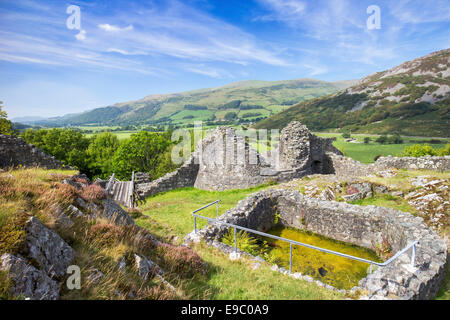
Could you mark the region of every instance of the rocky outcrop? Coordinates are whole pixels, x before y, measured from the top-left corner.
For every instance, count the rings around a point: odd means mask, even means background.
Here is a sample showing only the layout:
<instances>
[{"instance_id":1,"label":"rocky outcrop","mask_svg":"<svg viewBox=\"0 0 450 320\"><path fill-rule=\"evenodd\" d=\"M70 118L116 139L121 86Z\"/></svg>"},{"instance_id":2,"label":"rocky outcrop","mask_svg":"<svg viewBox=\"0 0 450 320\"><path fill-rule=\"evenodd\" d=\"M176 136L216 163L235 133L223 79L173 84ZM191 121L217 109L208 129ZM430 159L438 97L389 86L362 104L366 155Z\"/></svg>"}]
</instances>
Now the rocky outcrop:
<instances>
[{"instance_id":1,"label":"rocky outcrop","mask_svg":"<svg viewBox=\"0 0 450 320\"><path fill-rule=\"evenodd\" d=\"M111 221L115 224L126 225L135 225L135 223L131 216L117 204L117 203L110 199L104 199L103 202L103 211L99 211L101 212L101 214L97 214L98 217L103 217Z\"/></svg>"},{"instance_id":2,"label":"rocky outcrop","mask_svg":"<svg viewBox=\"0 0 450 320\"><path fill-rule=\"evenodd\" d=\"M152 261L143 256L138 255L134 253L135 265L138 271L138 275L145 280L147 280L149 276L150 275L155 273L161 275L164 273L161 268Z\"/></svg>"},{"instance_id":3,"label":"rocky outcrop","mask_svg":"<svg viewBox=\"0 0 450 320\"><path fill-rule=\"evenodd\" d=\"M40 149L32 145L28 144L23 140L14 136L4 135L0 135L0 168L23 167L41 167L49 169L60 169L64 168L63 164L52 156L47 155ZM71 169L70 167L66 167L67 169Z\"/></svg>"},{"instance_id":4,"label":"rocky outcrop","mask_svg":"<svg viewBox=\"0 0 450 320\"><path fill-rule=\"evenodd\" d=\"M11 281L12 281L11 294L15 296L20 296L32 300L55 300L59 298L59 283L53 280L44 272L35 268L27 261L21 257L9 254L5 254L0 257L1 262L0 269L7 272Z\"/></svg>"},{"instance_id":5,"label":"rocky outcrop","mask_svg":"<svg viewBox=\"0 0 450 320\"><path fill-rule=\"evenodd\" d=\"M65 275L68 267L73 259L75 254L74 250L55 232L45 227L36 217L31 217L27 222L25 228L27 235L24 244L24 253L28 258L33 260L40 268L52 277L59 278Z\"/></svg>"},{"instance_id":6,"label":"rocky outcrop","mask_svg":"<svg viewBox=\"0 0 450 320\"><path fill-rule=\"evenodd\" d=\"M411 257L408 251L385 267L380 267L360 282L359 289L372 292L371 298L430 299L436 295L444 277L447 254L447 248L445 242L433 231L427 227L422 218L403 212L392 209L372 206L362 207L341 202L327 201L306 197L296 191L269 189L252 195L246 199L239 202L237 206L220 217L220 221L262 231L269 229L275 223L277 214L279 223L283 225L313 232L334 239L373 249L387 238L393 255L413 241L420 241L416 247L414 268L410 266ZM210 243L221 238L228 229L218 223L213 223L202 229L187 235L185 239L186 243L203 239Z\"/></svg>"}]
</instances>

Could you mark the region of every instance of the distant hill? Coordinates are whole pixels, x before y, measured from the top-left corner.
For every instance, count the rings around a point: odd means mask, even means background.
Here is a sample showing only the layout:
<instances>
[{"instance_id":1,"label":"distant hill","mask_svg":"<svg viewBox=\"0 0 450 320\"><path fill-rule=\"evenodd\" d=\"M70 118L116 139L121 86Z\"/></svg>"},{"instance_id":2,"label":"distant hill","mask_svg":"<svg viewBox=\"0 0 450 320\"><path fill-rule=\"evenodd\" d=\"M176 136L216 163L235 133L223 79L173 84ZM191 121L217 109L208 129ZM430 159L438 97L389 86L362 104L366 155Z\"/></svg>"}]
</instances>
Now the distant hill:
<instances>
[{"instance_id":1,"label":"distant hill","mask_svg":"<svg viewBox=\"0 0 450 320\"><path fill-rule=\"evenodd\" d=\"M354 85L338 92L312 100L301 102L281 112L255 124L254 128L284 128L291 120L297 120L308 126L312 130L323 130L340 128L344 131L349 129L353 132L387 134L397 132L404 135L433 136L450 137L450 49L445 49L402 64L392 69L367 76Z\"/></svg>"},{"instance_id":2,"label":"distant hill","mask_svg":"<svg viewBox=\"0 0 450 320\"><path fill-rule=\"evenodd\" d=\"M35 124L52 126L97 124L102 125L177 124L191 123L197 120L224 120L226 113L234 112L238 118L250 121L256 121L277 113L301 101L305 101L338 91L349 86L355 82L347 81L342 81L334 83L310 79L298 79L283 81L259 81L255 80L236 82L221 87L170 94L158 95L150 95L142 99L99 108L87 112L31 122Z\"/></svg>"},{"instance_id":3,"label":"distant hill","mask_svg":"<svg viewBox=\"0 0 450 320\"><path fill-rule=\"evenodd\" d=\"M45 120L45 118L36 116L26 116L24 117L20 117L9 119L13 122L16 122L24 124L31 123L35 123L33 122Z\"/></svg>"}]
</instances>

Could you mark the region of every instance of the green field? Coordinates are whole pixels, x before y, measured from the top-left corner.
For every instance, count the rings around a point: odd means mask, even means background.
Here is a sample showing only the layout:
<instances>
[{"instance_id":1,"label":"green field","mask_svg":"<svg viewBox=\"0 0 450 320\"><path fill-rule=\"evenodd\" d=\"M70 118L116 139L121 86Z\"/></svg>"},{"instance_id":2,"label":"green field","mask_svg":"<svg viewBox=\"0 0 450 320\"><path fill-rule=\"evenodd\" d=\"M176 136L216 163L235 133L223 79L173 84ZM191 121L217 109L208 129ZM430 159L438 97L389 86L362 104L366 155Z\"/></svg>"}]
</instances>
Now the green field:
<instances>
[{"instance_id":1,"label":"green field","mask_svg":"<svg viewBox=\"0 0 450 320\"><path fill-rule=\"evenodd\" d=\"M341 151L346 156L363 163L370 163L374 162L374 157L378 155L385 156L391 155L394 156L400 156L405 147L417 144L409 142L412 138L410 137L403 137L405 143L401 144L386 144L382 145L373 141L380 136L376 135L352 134L352 138L356 139L359 143L346 142L340 133L328 133L316 132L315 134L321 137L326 137L330 138L335 137L338 139L332 144ZM368 144L364 144L363 141L365 137L370 137L372 141ZM433 148L440 148L445 147L445 144L432 144ZM412 140L422 140L417 137Z\"/></svg>"},{"instance_id":2,"label":"green field","mask_svg":"<svg viewBox=\"0 0 450 320\"><path fill-rule=\"evenodd\" d=\"M130 138L131 135L138 132L139 131L120 131L116 132L113 132L113 134L117 136L119 140L122 140ZM89 133L84 135L89 138L95 135L94 133Z\"/></svg>"}]
</instances>

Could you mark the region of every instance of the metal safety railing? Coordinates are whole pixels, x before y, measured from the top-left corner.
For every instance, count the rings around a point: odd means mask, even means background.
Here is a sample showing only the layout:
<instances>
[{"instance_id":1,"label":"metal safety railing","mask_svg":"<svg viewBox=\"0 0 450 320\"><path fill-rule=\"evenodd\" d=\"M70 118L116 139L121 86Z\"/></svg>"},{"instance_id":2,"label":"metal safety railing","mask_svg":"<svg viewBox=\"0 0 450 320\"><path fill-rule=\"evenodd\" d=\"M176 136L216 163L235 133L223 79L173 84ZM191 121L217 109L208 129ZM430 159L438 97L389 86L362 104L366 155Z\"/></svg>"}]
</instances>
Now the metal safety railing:
<instances>
[{"instance_id":1,"label":"metal safety railing","mask_svg":"<svg viewBox=\"0 0 450 320\"><path fill-rule=\"evenodd\" d=\"M237 253L238 250L237 245L237 229L278 240L284 241L290 243L290 258L289 273L292 273L292 255L293 245L297 245L346 258L366 263L370 265L370 274L372 270L372 265L383 267L388 265L398 258L403 253L412 248L411 259L410 263L412 267L414 266L416 246L419 242L417 240L410 243L385 262L381 263L346 254L318 247L281 237L276 236L266 233L236 225L224 222L219 220L219 205L220 199L215 201L190 213L194 216L194 232L197 233L197 218L199 218L233 228L234 228L235 244L235 252ZM205 217L197 214L196 213L215 204L217 204L217 219Z\"/></svg>"}]
</instances>

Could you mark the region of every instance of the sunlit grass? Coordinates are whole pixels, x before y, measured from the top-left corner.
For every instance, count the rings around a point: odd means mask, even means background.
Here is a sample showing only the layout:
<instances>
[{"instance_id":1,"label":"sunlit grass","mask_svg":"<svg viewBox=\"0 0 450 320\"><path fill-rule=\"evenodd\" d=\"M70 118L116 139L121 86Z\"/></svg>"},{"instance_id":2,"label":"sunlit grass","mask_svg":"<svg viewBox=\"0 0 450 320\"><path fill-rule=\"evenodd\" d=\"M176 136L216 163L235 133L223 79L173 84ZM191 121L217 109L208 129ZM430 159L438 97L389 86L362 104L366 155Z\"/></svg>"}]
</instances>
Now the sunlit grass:
<instances>
[{"instance_id":1,"label":"sunlit grass","mask_svg":"<svg viewBox=\"0 0 450 320\"><path fill-rule=\"evenodd\" d=\"M216 191L209 191L196 189L192 187L175 190L148 198L146 203L141 208L142 212L158 222L170 226L179 237L183 237L194 229L194 220L191 214L193 211L217 200L221 200L219 207L219 215L224 214L226 210L230 209L236 206L239 201L246 198L250 194L264 189L269 186L266 185L256 187L242 190ZM197 213L201 215L215 218L217 213L216 205L212 206ZM201 219L197 219L197 227L201 229L208 223Z\"/></svg>"}]
</instances>

